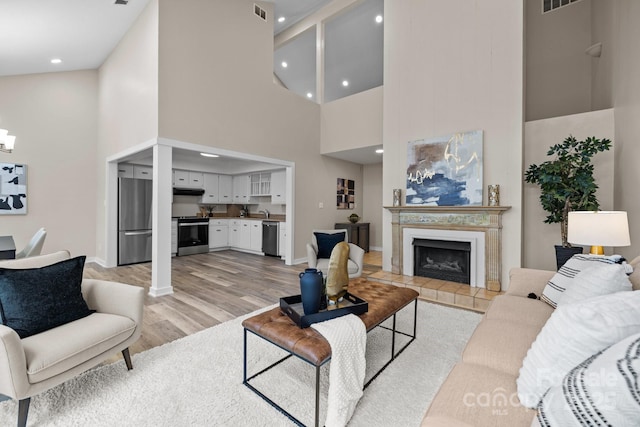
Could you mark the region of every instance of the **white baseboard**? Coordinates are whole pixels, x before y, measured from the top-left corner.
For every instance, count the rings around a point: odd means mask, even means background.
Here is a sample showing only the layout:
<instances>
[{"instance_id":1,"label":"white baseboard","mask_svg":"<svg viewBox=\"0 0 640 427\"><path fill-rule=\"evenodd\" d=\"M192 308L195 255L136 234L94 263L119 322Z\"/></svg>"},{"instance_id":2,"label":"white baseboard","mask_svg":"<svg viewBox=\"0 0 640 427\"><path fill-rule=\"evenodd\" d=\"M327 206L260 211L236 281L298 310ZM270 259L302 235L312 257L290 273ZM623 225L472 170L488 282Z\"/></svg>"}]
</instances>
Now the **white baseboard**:
<instances>
[{"instance_id":1,"label":"white baseboard","mask_svg":"<svg viewBox=\"0 0 640 427\"><path fill-rule=\"evenodd\" d=\"M382 247L372 246L370 246L370 252L371 250L376 251L382 251L383 249Z\"/></svg>"},{"instance_id":2,"label":"white baseboard","mask_svg":"<svg viewBox=\"0 0 640 427\"><path fill-rule=\"evenodd\" d=\"M86 262L90 262L95 263L99 265L104 268L108 268L106 267L106 263L103 259L96 257L87 257Z\"/></svg>"}]
</instances>

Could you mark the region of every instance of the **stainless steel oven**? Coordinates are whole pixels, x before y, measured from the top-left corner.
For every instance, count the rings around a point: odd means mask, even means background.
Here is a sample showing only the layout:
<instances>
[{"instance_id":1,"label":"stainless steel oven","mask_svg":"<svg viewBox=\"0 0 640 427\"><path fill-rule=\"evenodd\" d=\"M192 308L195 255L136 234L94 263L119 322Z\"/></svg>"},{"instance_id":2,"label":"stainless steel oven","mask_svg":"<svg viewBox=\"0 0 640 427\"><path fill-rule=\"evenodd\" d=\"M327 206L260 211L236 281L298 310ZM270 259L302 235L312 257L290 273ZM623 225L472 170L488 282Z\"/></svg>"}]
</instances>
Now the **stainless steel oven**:
<instances>
[{"instance_id":1,"label":"stainless steel oven","mask_svg":"<svg viewBox=\"0 0 640 427\"><path fill-rule=\"evenodd\" d=\"M178 217L178 256L195 254L200 253L207 253L209 250L209 218L191 217Z\"/></svg>"}]
</instances>

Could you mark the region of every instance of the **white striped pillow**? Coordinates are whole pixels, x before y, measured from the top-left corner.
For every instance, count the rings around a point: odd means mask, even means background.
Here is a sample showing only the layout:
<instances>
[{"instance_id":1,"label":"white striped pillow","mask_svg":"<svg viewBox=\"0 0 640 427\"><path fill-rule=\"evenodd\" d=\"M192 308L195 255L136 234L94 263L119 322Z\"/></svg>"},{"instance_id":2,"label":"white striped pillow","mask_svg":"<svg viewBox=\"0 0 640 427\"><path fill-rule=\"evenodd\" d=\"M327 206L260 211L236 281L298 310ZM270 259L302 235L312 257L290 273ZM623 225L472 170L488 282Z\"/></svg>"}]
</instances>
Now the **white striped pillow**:
<instances>
[{"instance_id":1,"label":"white striped pillow","mask_svg":"<svg viewBox=\"0 0 640 427\"><path fill-rule=\"evenodd\" d=\"M522 405L529 408L535 408L546 391L551 387L560 385L564 377L577 365L592 355L629 336L640 333L640 291L628 291L590 298L573 304L560 305L552 314L538 335L528 351L516 381L518 396Z\"/></svg>"},{"instance_id":2,"label":"white striped pillow","mask_svg":"<svg viewBox=\"0 0 640 427\"><path fill-rule=\"evenodd\" d=\"M580 272L592 266L597 265L616 264L622 257L619 255L608 256L584 254L578 254L570 258L549 281L544 289L540 299L555 308L563 292L569 287L576 283L575 278Z\"/></svg>"},{"instance_id":3,"label":"white striped pillow","mask_svg":"<svg viewBox=\"0 0 640 427\"><path fill-rule=\"evenodd\" d=\"M635 334L624 339L589 358L571 370L564 378L561 385L551 387L544 396L538 406L537 421L541 427L561 426L565 427L580 426L640 426L640 387L637 374L640 370L640 334Z\"/></svg>"}]
</instances>

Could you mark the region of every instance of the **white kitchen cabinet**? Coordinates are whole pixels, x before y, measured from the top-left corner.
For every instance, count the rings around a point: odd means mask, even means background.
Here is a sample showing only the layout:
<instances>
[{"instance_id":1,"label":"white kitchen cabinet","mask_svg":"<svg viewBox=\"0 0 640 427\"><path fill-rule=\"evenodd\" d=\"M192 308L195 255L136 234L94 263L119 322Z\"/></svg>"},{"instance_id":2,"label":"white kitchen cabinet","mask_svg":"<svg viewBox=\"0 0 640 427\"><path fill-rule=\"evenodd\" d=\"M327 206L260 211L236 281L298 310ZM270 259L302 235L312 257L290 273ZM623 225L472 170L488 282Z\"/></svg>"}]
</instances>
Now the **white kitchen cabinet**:
<instances>
[{"instance_id":1,"label":"white kitchen cabinet","mask_svg":"<svg viewBox=\"0 0 640 427\"><path fill-rule=\"evenodd\" d=\"M249 203L249 194L250 180L249 175L237 175L233 177L232 181L233 185L233 203L238 204L245 204Z\"/></svg>"},{"instance_id":2,"label":"white kitchen cabinet","mask_svg":"<svg viewBox=\"0 0 640 427\"><path fill-rule=\"evenodd\" d=\"M177 223L177 219L172 219L171 224L171 249L172 255L173 255L177 254L178 244L178 234L177 230L178 226Z\"/></svg>"},{"instance_id":3,"label":"white kitchen cabinet","mask_svg":"<svg viewBox=\"0 0 640 427\"><path fill-rule=\"evenodd\" d=\"M262 252L262 221L251 221L250 232L250 250Z\"/></svg>"},{"instance_id":4,"label":"white kitchen cabinet","mask_svg":"<svg viewBox=\"0 0 640 427\"><path fill-rule=\"evenodd\" d=\"M270 183L271 199L271 204L286 204L286 170L281 170L279 171L275 171L271 173Z\"/></svg>"},{"instance_id":5,"label":"white kitchen cabinet","mask_svg":"<svg viewBox=\"0 0 640 427\"><path fill-rule=\"evenodd\" d=\"M189 187L189 173L188 171L178 170L174 170L173 173L174 178L173 181L173 185L177 187L184 188Z\"/></svg>"},{"instance_id":6,"label":"white kitchen cabinet","mask_svg":"<svg viewBox=\"0 0 640 427\"><path fill-rule=\"evenodd\" d=\"M219 175L215 174L205 173L201 175L203 175L203 183L205 192L202 196L201 203L206 203L215 204L219 203Z\"/></svg>"},{"instance_id":7,"label":"white kitchen cabinet","mask_svg":"<svg viewBox=\"0 0 640 427\"><path fill-rule=\"evenodd\" d=\"M151 166L147 166L135 165L133 167L133 177L137 179L141 179L152 180L153 176L153 170Z\"/></svg>"},{"instance_id":8,"label":"white kitchen cabinet","mask_svg":"<svg viewBox=\"0 0 640 427\"><path fill-rule=\"evenodd\" d=\"M201 199L201 203L208 204L228 204L232 203L232 177L229 175L223 175L207 173L203 173L203 180L205 193L203 195Z\"/></svg>"},{"instance_id":9,"label":"white kitchen cabinet","mask_svg":"<svg viewBox=\"0 0 640 427\"><path fill-rule=\"evenodd\" d=\"M232 176L228 175L219 175L218 191L219 193L219 203L225 204L229 204L233 203L233 185Z\"/></svg>"},{"instance_id":10,"label":"white kitchen cabinet","mask_svg":"<svg viewBox=\"0 0 640 427\"><path fill-rule=\"evenodd\" d=\"M196 172L190 171L189 174L189 181L188 185L191 187L198 188L203 188L204 182L203 175L205 175L201 172Z\"/></svg>"},{"instance_id":11,"label":"white kitchen cabinet","mask_svg":"<svg viewBox=\"0 0 640 427\"><path fill-rule=\"evenodd\" d=\"M229 242L228 240L229 234L228 229L229 229L227 220L210 220L209 225L209 249L223 248L229 246Z\"/></svg>"},{"instance_id":12,"label":"white kitchen cabinet","mask_svg":"<svg viewBox=\"0 0 640 427\"><path fill-rule=\"evenodd\" d=\"M239 220L230 220L228 228L229 233L228 238L229 246L233 248L238 247L239 237L241 225Z\"/></svg>"},{"instance_id":13,"label":"white kitchen cabinet","mask_svg":"<svg viewBox=\"0 0 640 427\"><path fill-rule=\"evenodd\" d=\"M240 220L240 230L238 236L237 247L241 249L251 249L251 225L252 221L248 220Z\"/></svg>"},{"instance_id":14,"label":"white kitchen cabinet","mask_svg":"<svg viewBox=\"0 0 640 427\"><path fill-rule=\"evenodd\" d=\"M286 223L284 222L280 222L279 227L279 235L278 254L279 256L284 257L286 252Z\"/></svg>"},{"instance_id":15,"label":"white kitchen cabinet","mask_svg":"<svg viewBox=\"0 0 640 427\"><path fill-rule=\"evenodd\" d=\"M270 187L271 183L271 172L264 172L262 173L254 173L250 175L250 196L271 196L271 191Z\"/></svg>"},{"instance_id":16,"label":"white kitchen cabinet","mask_svg":"<svg viewBox=\"0 0 640 427\"><path fill-rule=\"evenodd\" d=\"M121 178L132 178L134 177L133 170L133 165L131 164L120 163L119 165L118 163L118 177Z\"/></svg>"}]
</instances>

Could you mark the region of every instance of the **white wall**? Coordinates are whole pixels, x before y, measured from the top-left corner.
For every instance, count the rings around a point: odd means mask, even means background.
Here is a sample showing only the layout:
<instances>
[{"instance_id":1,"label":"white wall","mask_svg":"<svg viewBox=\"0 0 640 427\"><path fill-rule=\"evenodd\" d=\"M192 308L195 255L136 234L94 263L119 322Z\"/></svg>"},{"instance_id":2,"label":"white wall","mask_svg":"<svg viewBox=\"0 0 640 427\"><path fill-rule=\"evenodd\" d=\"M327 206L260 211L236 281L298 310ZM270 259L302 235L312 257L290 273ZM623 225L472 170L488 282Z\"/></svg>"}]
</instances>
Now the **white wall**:
<instances>
[{"instance_id":1,"label":"white wall","mask_svg":"<svg viewBox=\"0 0 640 427\"><path fill-rule=\"evenodd\" d=\"M597 154L593 159L595 180L599 187L597 195L601 210L612 210L614 205L613 201L614 189L614 155L617 144L614 140L614 109L603 110L529 122L525 123L525 145L524 158L525 170L532 164L538 164L551 159L546 153L551 145L561 142L571 134L580 140L592 136L611 139L614 145L609 151ZM523 267L551 270L556 270L555 252L553 246L561 244L560 224L547 224L543 222L547 214L542 208L539 201L540 192L539 187L533 184L524 184L523 203L524 230L523 245Z\"/></svg>"},{"instance_id":2,"label":"white wall","mask_svg":"<svg viewBox=\"0 0 640 427\"><path fill-rule=\"evenodd\" d=\"M382 249L382 231L383 227L382 223L383 209L382 185L383 167L382 163L377 164L364 165L363 170L363 189L364 197L362 213L363 211L363 217L361 221L370 223L370 246L374 247L378 250Z\"/></svg>"},{"instance_id":3,"label":"white wall","mask_svg":"<svg viewBox=\"0 0 640 427\"><path fill-rule=\"evenodd\" d=\"M629 223L631 238L631 247L619 248L618 252L630 259L640 254L640 200L637 189L640 178L640 169L638 165L640 157L640 84L640 55L638 49L637 42L640 38L640 3L636 0L615 0L614 24L615 62L613 75L614 93L616 154L616 169L614 202L616 210L623 210L628 212Z\"/></svg>"},{"instance_id":4,"label":"white wall","mask_svg":"<svg viewBox=\"0 0 640 427\"><path fill-rule=\"evenodd\" d=\"M0 78L0 127L5 128L17 136L15 150L12 154L0 153L0 163L18 163L27 165L27 202L28 211L26 215L0 215L0 235L13 235L18 251L24 247L38 228L46 227L47 235L43 249L44 253L67 249L74 255L95 256L96 198L96 174L95 169L97 133L97 73L96 70L26 75Z\"/></svg>"},{"instance_id":5,"label":"white wall","mask_svg":"<svg viewBox=\"0 0 640 427\"><path fill-rule=\"evenodd\" d=\"M383 205L392 205L392 188L406 188L407 141L478 129L484 130L484 184L501 184L501 204L512 207L503 217L503 288L508 282L508 270L521 264L521 226L523 107L523 2L514 0L449 0L405 0L385 3L385 55L383 117L384 161L383 170ZM391 269L391 216L387 210L383 218L383 269Z\"/></svg>"},{"instance_id":6,"label":"white wall","mask_svg":"<svg viewBox=\"0 0 640 427\"><path fill-rule=\"evenodd\" d=\"M362 92L325 104L321 105L321 153L332 153L367 147L382 145L382 101L383 87L378 87Z\"/></svg>"},{"instance_id":7,"label":"white wall","mask_svg":"<svg viewBox=\"0 0 640 427\"><path fill-rule=\"evenodd\" d=\"M591 0L592 7L591 20L591 44L602 43L602 49L600 58L591 58L591 110L597 110L613 108L613 92L614 88L613 75L614 61L616 57L615 50L614 36L616 29L614 19L614 11L617 0L613 1L609 0Z\"/></svg>"},{"instance_id":8,"label":"white wall","mask_svg":"<svg viewBox=\"0 0 640 427\"><path fill-rule=\"evenodd\" d=\"M356 213L362 215L362 173L360 165L320 156L320 106L273 84L273 36L271 23L266 23L253 14L253 0L188 0L177 2L160 0L159 87L159 133L163 137L255 155L295 162L295 227L294 258L299 259L306 256L305 244L309 241L312 229L332 227L335 222L343 222L352 211L342 211L335 208L337 177L356 180ZM261 3L271 17L273 4Z\"/></svg>"},{"instance_id":9,"label":"white wall","mask_svg":"<svg viewBox=\"0 0 640 427\"><path fill-rule=\"evenodd\" d=\"M110 156L158 136L158 0L151 0L134 24L99 70L99 143L97 147L97 158L95 168L97 176L96 195L95 203L97 204L96 253L102 262L108 258L105 252L106 226L106 159ZM115 215L116 206L111 206L111 214Z\"/></svg>"},{"instance_id":10,"label":"white wall","mask_svg":"<svg viewBox=\"0 0 640 427\"><path fill-rule=\"evenodd\" d=\"M585 0L542 14L541 0L526 0L526 121L591 111L591 58L583 52L591 45L591 0Z\"/></svg>"}]
</instances>

